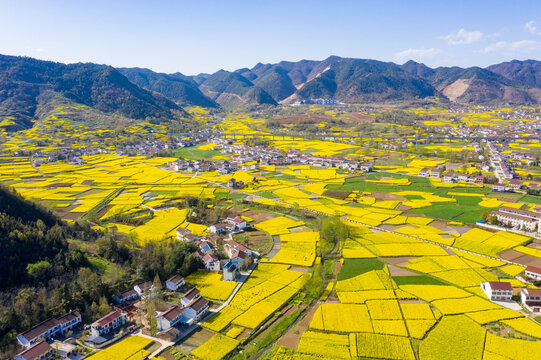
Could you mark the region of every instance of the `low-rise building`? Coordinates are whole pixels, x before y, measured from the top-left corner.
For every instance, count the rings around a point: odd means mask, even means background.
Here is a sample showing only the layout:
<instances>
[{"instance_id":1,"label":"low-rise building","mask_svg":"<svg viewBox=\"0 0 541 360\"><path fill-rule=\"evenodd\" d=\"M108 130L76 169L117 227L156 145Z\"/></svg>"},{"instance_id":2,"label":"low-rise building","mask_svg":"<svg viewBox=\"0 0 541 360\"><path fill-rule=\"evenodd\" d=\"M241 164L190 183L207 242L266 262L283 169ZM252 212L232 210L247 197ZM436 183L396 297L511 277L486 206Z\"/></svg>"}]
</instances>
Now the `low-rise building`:
<instances>
[{"instance_id":1,"label":"low-rise building","mask_svg":"<svg viewBox=\"0 0 541 360\"><path fill-rule=\"evenodd\" d=\"M419 176L425 177L429 177L430 175L430 170L428 168L424 168L419 172Z\"/></svg>"},{"instance_id":2,"label":"low-rise building","mask_svg":"<svg viewBox=\"0 0 541 360\"><path fill-rule=\"evenodd\" d=\"M210 271L220 271L220 262L217 256L213 254L207 253L202 258L203 263L205 264L205 268Z\"/></svg>"},{"instance_id":3,"label":"low-rise building","mask_svg":"<svg viewBox=\"0 0 541 360\"><path fill-rule=\"evenodd\" d=\"M102 336L110 333L117 329L126 323L127 319L127 315L123 312L118 310L113 310L108 314L91 324L91 328L92 336Z\"/></svg>"},{"instance_id":4,"label":"low-rise building","mask_svg":"<svg viewBox=\"0 0 541 360\"><path fill-rule=\"evenodd\" d=\"M524 272L526 276L532 279L537 280L541 280L541 269L537 267L531 266L527 266Z\"/></svg>"},{"instance_id":5,"label":"low-rise building","mask_svg":"<svg viewBox=\"0 0 541 360\"><path fill-rule=\"evenodd\" d=\"M509 188L513 190L519 190L522 186L522 182L518 179L512 179L508 181L509 185Z\"/></svg>"},{"instance_id":6,"label":"low-rise building","mask_svg":"<svg viewBox=\"0 0 541 360\"><path fill-rule=\"evenodd\" d=\"M229 261L224 265L223 270L223 280L226 281L237 281L240 276L240 273L239 266L231 261Z\"/></svg>"},{"instance_id":7,"label":"low-rise building","mask_svg":"<svg viewBox=\"0 0 541 360\"><path fill-rule=\"evenodd\" d=\"M177 274L173 276L166 281L166 288L169 290L173 291L177 291L181 289L185 284L185 281L183 276Z\"/></svg>"},{"instance_id":8,"label":"low-rise building","mask_svg":"<svg viewBox=\"0 0 541 360\"><path fill-rule=\"evenodd\" d=\"M184 309L184 316L195 321L199 321L208 313L209 307L209 301L202 297L200 297L189 303Z\"/></svg>"},{"instance_id":9,"label":"low-rise building","mask_svg":"<svg viewBox=\"0 0 541 360\"><path fill-rule=\"evenodd\" d=\"M141 283L134 286L134 289L141 298L143 295L147 295L153 292L154 291L154 287L151 281L148 281Z\"/></svg>"},{"instance_id":10,"label":"low-rise building","mask_svg":"<svg viewBox=\"0 0 541 360\"><path fill-rule=\"evenodd\" d=\"M81 315L77 312L73 311L59 318L50 318L36 325L30 329L18 335L17 339L20 345L28 348L36 344L42 340L50 340L58 335L62 335L69 330L81 323Z\"/></svg>"},{"instance_id":11,"label":"low-rise building","mask_svg":"<svg viewBox=\"0 0 541 360\"><path fill-rule=\"evenodd\" d=\"M462 182L468 182L468 181L470 177L470 175L468 174L462 174L462 173L458 175L457 180L457 181Z\"/></svg>"},{"instance_id":12,"label":"low-rise building","mask_svg":"<svg viewBox=\"0 0 541 360\"><path fill-rule=\"evenodd\" d=\"M225 232L225 225L223 224L217 223L207 227L207 229L210 233L215 234L221 234Z\"/></svg>"},{"instance_id":13,"label":"low-rise building","mask_svg":"<svg viewBox=\"0 0 541 360\"><path fill-rule=\"evenodd\" d=\"M539 223L539 219L530 216L524 215L515 214L501 211L491 211L489 216L495 216L498 221L502 224L510 227L520 229L518 230L524 229L531 232L535 231L537 228Z\"/></svg>"},{"instance_id":14,"label":"low-rise building","mask_svg":"<svg viewBox=\"0 0 541 360\"><path fill-rule=\"evenodd\" d=\"M71 330L82 322L82 318L80 313L76 311L72 311L58 318L57 319L60 325L60 332L61 334L65 334L66 332Z\"/></svg>"},{"instance_id":15,"label":"low-rise building","mask_svg":"<svg viewBox=\"0 0 541 360\"><path fill-rule=\"evenodd\" d=\"M54 351L50 345L46 341L42 341L16 355L14 359L17 360L41 360L48 359L54 355Z\"/></svg>"},{"instance_id":16,"label":"low-rise building","mask_svg":"<svg viewBox=\"0 0 541 360\"><path fill-rule=\"evenodd\" d=\"M430 172L430 178L440 178L442 174L442 173L441 169L437 168L432 168Z\"/></svg>"},{"instance_id":17,"label":"low-rise building","mask_svg":"<svg viewBox=\"0 0 541 360\"><path fill-rule=\"evenodd\" d=\"M451 183L455 181L456 177L457 176L453 173L446 173L443 178L443 181L447 183Z\"/></svg>"},{"instance_id":18,"label":"low-rise building","mask_svg":"<svg viewBox=\"0 0 541 360\"><path fill-rule=\"evenodd\" d=\"M135 289L129 289L119 294L114 296L114 300L116 304L121 304L135 300L139 298L139 295Z\"/></svg>"},{"instance_id":19,"label":"low-rise building","mask_svg":"<svg viewBox=\"0 0 541 360\"><path fill-rule=\"evenodd\" d=\"M157 328L160 330L167 330L179 323L183 321L183 314L184 310L179 306L172 306L164 312L160 314L156 317L157 323Z\"/></svg>"},{"instance_id":20,"label":"low-rise building","mask_svg":"<svg viewBox=\"0 0 541 360\"><path fill-rule=\"evenodd\" d=\"M492 191L497 192L505 192L506 188L505 184L499 183L494 183L492 186Z\"/></svg>"},{"instance_id":21,"label":"low-rise building","mask_svg":"<svg viewBox=\"0 0 541 360\"><path fill-rule=\"evenodd\" d=\"M523 288L521 291L521 301L525 308L534 313L538 313L541 312L541 289L536 289Z\"/></svg>"},{"instance_id":22,"label":"low-rise building","mask_svg":"<svg viewBox=\"0 0 541 360\"><path fill-rule=\"evenodd\" d=\"M510 283L506 282L481 282L481 288L490 300L495 301L493 300L500 301L512 301L513 289Z\"/></svg>"},{"instance_id":23,"label":"low-rise building","mask_svg":"<svg viewBox=\"0 0 541 360\"><path fill-rule=\"evenodd\" d=\"M201 297L200 292L197 288L192 288L192 289L185 293L183 297L181 299L181 303L183 306L187 306L195 300Z\"/></svg>"}]
</instances>

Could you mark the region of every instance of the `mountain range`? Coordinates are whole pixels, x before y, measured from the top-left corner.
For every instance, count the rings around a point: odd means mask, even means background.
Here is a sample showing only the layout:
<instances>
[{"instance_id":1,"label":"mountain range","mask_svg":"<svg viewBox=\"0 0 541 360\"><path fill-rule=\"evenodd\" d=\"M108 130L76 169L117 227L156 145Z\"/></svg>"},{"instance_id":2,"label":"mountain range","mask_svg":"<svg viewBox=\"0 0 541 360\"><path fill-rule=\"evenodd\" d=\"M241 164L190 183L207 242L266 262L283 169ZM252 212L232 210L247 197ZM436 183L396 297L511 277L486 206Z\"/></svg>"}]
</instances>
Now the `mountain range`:
<instances>
[{"instance_id":1,"label":"mountain range","mask_svg":"<svg viewBox=\"0 0 541 360\"><path fill-rule=\"evenodd\" d=\"M187 116L182 107L188 106L219 107L227 110L258 105L288 104L298 100L321 98L333 98L346 103L364 103L421 99L433 96L464 104L541 104L541 62L534 60L504 62L484 68L439 67L433 68L411 60L402 65L366 59L342 58L335 55L321 61L303 60L296 62L283 61L275 64L256 64L252 69L244 68L233 71L220 70L212 74L185 75L181 73L165 74L141 68L117 68L89 63L64 64L21 57L0 55L0 119L7 118L12 120L5 128L10 131L31 127L33 123L50 114L50 110L57 104L80 104L96 110L105 116L120 116L128 119L162 121Z\"/></svg>"}]
</instances>

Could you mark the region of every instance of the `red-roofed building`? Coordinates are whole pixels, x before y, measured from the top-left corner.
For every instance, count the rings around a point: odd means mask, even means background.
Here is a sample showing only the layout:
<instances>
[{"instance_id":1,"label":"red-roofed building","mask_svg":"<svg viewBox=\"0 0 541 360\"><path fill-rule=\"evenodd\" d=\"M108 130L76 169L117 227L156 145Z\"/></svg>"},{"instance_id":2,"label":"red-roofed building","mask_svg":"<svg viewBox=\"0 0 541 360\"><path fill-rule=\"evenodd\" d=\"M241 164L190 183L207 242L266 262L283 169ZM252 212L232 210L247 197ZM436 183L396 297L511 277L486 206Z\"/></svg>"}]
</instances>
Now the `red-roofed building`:
<instances>
[{"instance_id":1,"label":"red-roofed building","mask_svg":"<svg viewBox=\"0 0 541 360\"><path fill-rule=\"evenodd\" d=\"M160 315L156 317L157 323L157 328L160 330L167 330L183 320L183 309L179 306L172 306Z\"/></svg>"},{"instance_id":2,"label":"red-roofed building","mask_svg":"<svg viewBox=\"0 0 541 360\"><path fill-rule=\"evenodd\" d=\"M506 282L481 282L481 288L490 300L495 301L493 300L500 301L511 301L512 299L513 289L510 283Z\"/></svg>"},{"instance_id":3,"label":"red-roofed building","mask_svg":"<svg viewBox=\"0 0 541 360\"><path fill-rule=\"evenodd\" d=\"M192 289L185 293L184 295L181 299L181 303L183 306L187 306L192 302L197 299L201 297L200 292L197 288L192 288Z\"/></svg>"},{"instance_id":4,"label":"red-roofed building","mask_svg":"<svg viewBox=\"0 0 541 360\"><path fill-rule=\"evenodd\" d=\"M202 260L205 264L205 268L211 271L220 271L220 261L215 255L208 253L203 256Z\"/></svg>"},{"instance_id":5,"label":"red-roofed building","mask_svg":"<svg viewBox=\"0 0 541 360\"><path fill-rule=\"evenodd\" d=\"M48 343L44 341L42 341L27 349L15 356L14 360L41 360L50 358L54 353L54 351Z\"/></svg>"},{"instance_id":6,"label":"red-roofed building","mask_svg":"<svg viewBox=\"0 0 541 360\"><path fill-rule=\"evenodd\" d=\"M519 179L512 179L510 180L509 181L509 188L515 190L521 189L522 183Z\"/></svg>"},{"instance_id":7,"label":"red-roofed building","mask_svg":"<svg viewBox=\"0 0 541 360\"><path fill-rule=\"evenodd\" d=\"M527 268L525 270L525 275L530 278L537 280L541 280L541 269L533 266L527 266Z\"/></svg>"},{"instance_id":8,"label":"red-roofed building","mask_svg":"<svg viewBox=\"0 0 541 360\"><path fill-rule=\"evenodd\" d=\"M536 313L541 312L541 289L533 289L523 288L521 291L521 301L524 306L530 311Z\"/></svg>"},{"instance_id":9,"label":"red-roofed building","mask_svg":"<svg viewBox=\"0 0 541 360\"><path fill-rule=\"evenodd\" d=\"M91 330L93 336L100 336L104 334L108 334L126 323L127 319L126 314L118 310L113 310L113 311L91 324Z\"/></svg>"}]
</instances>

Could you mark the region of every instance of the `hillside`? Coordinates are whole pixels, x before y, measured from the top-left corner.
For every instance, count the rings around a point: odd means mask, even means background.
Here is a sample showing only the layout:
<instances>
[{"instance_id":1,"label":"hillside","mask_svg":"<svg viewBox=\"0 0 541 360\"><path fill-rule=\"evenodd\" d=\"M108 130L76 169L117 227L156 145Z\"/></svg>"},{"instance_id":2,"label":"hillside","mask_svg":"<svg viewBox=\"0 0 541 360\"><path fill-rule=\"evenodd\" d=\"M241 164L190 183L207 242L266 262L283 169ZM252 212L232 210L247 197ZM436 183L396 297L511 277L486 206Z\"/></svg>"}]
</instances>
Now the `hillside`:
<instances>
[{"instance_id":1,"label":"hillside","mask_svg":"<svg viewBox=\"0 0 541 360\"><path fill-rule=\"evenodd\" d=\"M205 95L225 108L232 108L253 105L262 105L260 104L276 105L276 102L266 91L259 87L243 76L237 73L221 70L206 78L200 83L199 87Z\"/></svg>"},{"instance_id":2,"label":"hillside","mask_svg":"<svg viewBox=\"0 0 541 360\"><path fill-rule=\"evenodd\" d=\"M73 109L85 104L84 111L72 111L74 119L90 123L108 123L115 127L118 122L146 120L161 122L187 115L180 106L222 107L227 110L249 106L287 104L297 100L321 98L334 98L341 102L354 103L410 100L435 96L466 104L541 104L541 62L533 60L520 61L515 60L482 68L441 67L433 68L411 60L402 65L366 59L342 58L335 55L321 61L303 60L295 62L283 61L273 64L258 63L252 68L242 68L232 72L223 70L210 74L187 76L180 73L166 74L140 68L114 68L109 66L86 63L68 65L29 58L0 55L0 116L3 128L8 131L15 131L32 127L35 122L49 117L54 109L63 106Z\"/></svg>"},{"instance_id":3,"label":"hillside","mask_svg":"<svg viewBox=\"0 0 541 360\"><path fill-rule=\"evenodd\" d=\"M120 68L117 69L133 83L142 88L150 91L158 93L182 105L190 106L217 107L216 103L204 95L200 90L197 83L192 79L180 73L168 74L154 72L148 69L136 68Z\"/></svg>"},{"instance_id":4,"label":"hillside","mask_svg":"<svg viewBox=\"0 0 541 360\"><path fill-rule=\"evenodd\" d=\"M17 57L0 55L0 118L9 118L11 125L5 129L12 131L31 127L33 122L49 115L38 110L53 107L57 103L65 103L85 105L91 108L107 114L116 114L127 118L139 120L152 119L159 121L165 121L185 114L181 107L163 96L152 93L139 87L131 82L117 70L110 66L80 63L67 65L63 64L23 57Z\"/></svg>"},{"instance_id":5,"label":"hillside","mask_svg":"<svg viewBox=\"0 0 541 360\"><path fill-rule=\"evenodd\" d=\"M492 65L486 68L489 70L506 78L517 82L526 87L537 88L541 88L541 61L531 60L522 61L514 60L513 61Z\"/></svg>"}]
</instances>

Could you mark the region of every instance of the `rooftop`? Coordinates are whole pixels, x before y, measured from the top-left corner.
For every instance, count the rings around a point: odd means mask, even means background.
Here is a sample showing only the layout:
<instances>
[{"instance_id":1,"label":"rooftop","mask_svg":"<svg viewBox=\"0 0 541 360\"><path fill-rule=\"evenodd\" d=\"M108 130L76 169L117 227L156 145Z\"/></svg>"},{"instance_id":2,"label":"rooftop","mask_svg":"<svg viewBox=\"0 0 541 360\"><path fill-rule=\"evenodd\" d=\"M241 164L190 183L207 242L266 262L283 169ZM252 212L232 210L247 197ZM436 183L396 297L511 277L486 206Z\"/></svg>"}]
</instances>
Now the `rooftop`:
<instances>
[{"instance_id":1,"label":"rooftop","mask_svg":"<svg viewBox=\"0 0 541 360\"><path fill-rule=\"evenodd\" d=\"M39 343L20 353L17 355L23 357L27 360L31 360L38 359L44 354L51 350L51 347L47 342L43 341Z\"/></svg>"}]
</instances>

